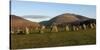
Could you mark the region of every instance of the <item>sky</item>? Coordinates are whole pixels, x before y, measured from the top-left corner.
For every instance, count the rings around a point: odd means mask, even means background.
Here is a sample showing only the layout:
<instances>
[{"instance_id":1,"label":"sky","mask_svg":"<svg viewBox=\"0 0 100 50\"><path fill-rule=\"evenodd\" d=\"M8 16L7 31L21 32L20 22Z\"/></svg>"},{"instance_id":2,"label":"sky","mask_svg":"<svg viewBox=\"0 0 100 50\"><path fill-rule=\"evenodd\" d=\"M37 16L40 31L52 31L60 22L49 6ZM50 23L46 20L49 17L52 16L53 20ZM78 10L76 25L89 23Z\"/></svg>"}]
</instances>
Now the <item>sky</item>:
<instances>
[{"instance_id":1,"label":"sky","mask_svg":"<svg viewBox=\"0 0 100 50\"><path fill-rule=\"evenodd\" d=\"M20 16L29 20L37 22L48 20L58 15L60 15L66 13L71 13L85 16L91 18L96 18L96 6L94 5L83 5L73 4L69 4L65 3L67 4L59 3L51 3L41 2L27 1L12 1L11 4L11 14L14 15ZM23 16L30 16L26 18L26 17ZM35 15L35 17L33 16L32 18L32 15ZM39 16L39 17L37 16L38 14ZM41 15L43 17L40 17ZM30 17L31 15L31 19Z\"/></svg>"}]
</instances>

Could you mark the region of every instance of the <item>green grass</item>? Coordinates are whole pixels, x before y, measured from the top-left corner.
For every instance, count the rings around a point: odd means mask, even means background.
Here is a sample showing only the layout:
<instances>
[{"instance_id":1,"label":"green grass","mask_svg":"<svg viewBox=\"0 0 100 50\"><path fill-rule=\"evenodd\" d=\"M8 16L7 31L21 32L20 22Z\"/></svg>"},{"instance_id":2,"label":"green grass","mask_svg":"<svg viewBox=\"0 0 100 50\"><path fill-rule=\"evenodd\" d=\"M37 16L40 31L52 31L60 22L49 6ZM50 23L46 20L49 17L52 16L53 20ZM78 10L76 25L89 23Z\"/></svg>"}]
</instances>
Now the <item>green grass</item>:
<instances>
[{"instance_id":1,"label":"green grass","mask_svg":"<svg viewBox=\"0 0 100 50\"><path fill-rule=\"evenodd\" d=\"M64 32L50 33L51 32L41 34L39 33L34 33L27 35L11 35L11 49L16 49L31 48L37 48L46 47L50 47L65 46L71 46L75 45L73 46L78 45L83 45L96 44L96 30L94 29L89 29L87 30L74 31Z\"/></svg>"}]
</instances>

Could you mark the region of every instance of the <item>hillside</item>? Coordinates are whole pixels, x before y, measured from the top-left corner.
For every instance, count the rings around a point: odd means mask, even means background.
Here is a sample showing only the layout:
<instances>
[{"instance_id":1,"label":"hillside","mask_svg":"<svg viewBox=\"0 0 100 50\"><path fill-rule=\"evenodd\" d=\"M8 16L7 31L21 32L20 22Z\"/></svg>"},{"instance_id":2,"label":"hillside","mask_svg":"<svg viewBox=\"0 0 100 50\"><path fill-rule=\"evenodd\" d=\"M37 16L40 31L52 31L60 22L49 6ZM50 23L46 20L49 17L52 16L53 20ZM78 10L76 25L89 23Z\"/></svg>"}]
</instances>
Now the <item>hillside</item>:
<instances>
[{"instance_id":1,"label":"hillside","mask_svg":"<svg viewBox=\"0 0 100 50\"><path fill-rule=\"evenodd\" d=\"M34 28L34 29L40 25L38 23L27 20L19 16L14 15L10 15L11 21L11 28L12 30L19 29L24 29L26 27L30 28Z\"/></svg>"}]
</instances>

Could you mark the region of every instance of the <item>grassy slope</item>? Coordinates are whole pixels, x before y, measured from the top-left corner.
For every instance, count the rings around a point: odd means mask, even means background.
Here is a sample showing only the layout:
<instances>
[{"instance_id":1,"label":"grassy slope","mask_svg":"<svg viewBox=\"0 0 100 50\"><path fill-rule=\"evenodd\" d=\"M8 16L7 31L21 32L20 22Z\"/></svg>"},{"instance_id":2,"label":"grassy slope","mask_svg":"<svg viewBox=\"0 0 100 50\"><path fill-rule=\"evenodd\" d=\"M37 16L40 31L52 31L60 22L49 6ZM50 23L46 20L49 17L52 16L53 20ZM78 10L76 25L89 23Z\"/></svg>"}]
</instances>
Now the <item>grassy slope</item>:
<instances>
[{"instance_id":1,"label":"grassy slope","mask_svg":"<svg viewBox=\"0 0 100 50\"><path fill-rule=\"evenodd\" d=\"M87 44L85 45L91 44L95 44L96 42L96 33L95 29L91 29L87 30L85 31L86 30L74 31L65 32L51 33L46 33L42 34L36 33L38 34L35 33L27 35L11 35L11 48L15 48L13 49L17 48L21 48L19 49L24 48L32 48L45 47L49 47L53 46L51 47L56 46L64 46L79 45L83 45Z\"/></svg>"}]
</instances>

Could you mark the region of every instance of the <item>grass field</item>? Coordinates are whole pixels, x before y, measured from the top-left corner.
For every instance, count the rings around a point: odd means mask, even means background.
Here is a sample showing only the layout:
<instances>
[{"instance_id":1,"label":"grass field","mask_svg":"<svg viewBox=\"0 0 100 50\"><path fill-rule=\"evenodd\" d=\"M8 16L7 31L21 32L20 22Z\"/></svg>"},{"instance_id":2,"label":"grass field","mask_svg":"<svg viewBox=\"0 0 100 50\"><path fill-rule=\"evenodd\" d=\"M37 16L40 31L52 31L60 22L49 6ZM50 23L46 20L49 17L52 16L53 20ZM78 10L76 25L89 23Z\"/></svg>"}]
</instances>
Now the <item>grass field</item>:
<instances>
[{"instance_id":1,"label":"grass field","mask_svg":"<svg viewBox=\"0 0 100 50\"><path fill-rule=\"evenodd\" d=\"M52 33L54 32L51 33L47 32L49 33L44 33L42 34L38 33L34 33L27 35L11 35L11 49L21 49L25 48L23 49L28 48L35 48L50 47L65 46L70 46L81 45L85 45L96 44L96 30L94 29L89 29L87 30L73 31L66 32L62 32Z\"/></svg>"}]
</instances>

